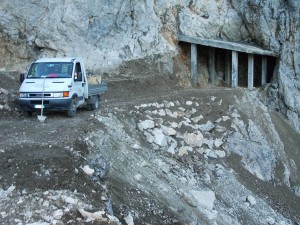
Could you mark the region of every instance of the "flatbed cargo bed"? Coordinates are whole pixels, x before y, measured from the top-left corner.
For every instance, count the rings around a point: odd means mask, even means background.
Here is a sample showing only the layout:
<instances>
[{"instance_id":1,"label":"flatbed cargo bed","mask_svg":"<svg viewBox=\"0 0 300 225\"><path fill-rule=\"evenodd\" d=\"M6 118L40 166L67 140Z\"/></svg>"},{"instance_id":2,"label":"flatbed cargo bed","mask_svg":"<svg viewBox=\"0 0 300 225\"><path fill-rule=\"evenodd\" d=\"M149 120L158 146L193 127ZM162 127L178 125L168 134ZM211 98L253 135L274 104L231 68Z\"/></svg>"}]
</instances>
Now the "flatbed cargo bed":
<instances>
[{"instance_id":1,"label":"flatbed cargo bed","mask_svg":"<svg viewBox=\"0 0 300 225\"><path fill-rule=\"evenodd\" d=\"M107 83L102 83L100 84L89 84L88 89L88 96L99 95L97 94L102 94L108 90Z\"/></svg>"}]
</instances>

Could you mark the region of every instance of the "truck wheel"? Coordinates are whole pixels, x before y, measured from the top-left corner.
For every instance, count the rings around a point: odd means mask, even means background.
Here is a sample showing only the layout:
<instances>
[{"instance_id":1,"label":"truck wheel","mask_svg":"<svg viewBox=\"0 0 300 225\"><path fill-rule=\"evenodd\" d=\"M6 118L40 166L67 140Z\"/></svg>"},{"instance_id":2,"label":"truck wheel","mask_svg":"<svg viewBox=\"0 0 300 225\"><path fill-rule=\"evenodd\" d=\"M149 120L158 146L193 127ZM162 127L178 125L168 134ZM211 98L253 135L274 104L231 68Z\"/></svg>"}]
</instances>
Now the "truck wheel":
<instances>
[{"instance_id":1,"label":"truck wheel","mask_svg":"<svg viewBox=\"0 0 300 225\"><path fill-rule=\"evenodd\" d=\"M91 111L92 110L100 109L99 108L100 104L100 100L98 96L93 96L92 103L87 104L87 109Z\"/></svg>"},{"instance_id":2,"label":"truck wheel","mask_svg":"<svg viewBox=\"0 0 300 225\"><path fill-rule=\"evenodd\" d=\"M99 109L100 104L100 100L98 96L95 96L94 99L94 101L91 105L92 110L94 110Z\"/></svg>"},{"instance_id":3,"label":"truck wheel","mask_svg":"<svg viewBox=\"0 0 300 225\"><path fill-rule=\"evenodd\" d=\"M77 110L77 102L76 98L72 98L72 99L71 103L67 112L69 118L70 117L75 117Z\"/></svg>"}]
</instances>

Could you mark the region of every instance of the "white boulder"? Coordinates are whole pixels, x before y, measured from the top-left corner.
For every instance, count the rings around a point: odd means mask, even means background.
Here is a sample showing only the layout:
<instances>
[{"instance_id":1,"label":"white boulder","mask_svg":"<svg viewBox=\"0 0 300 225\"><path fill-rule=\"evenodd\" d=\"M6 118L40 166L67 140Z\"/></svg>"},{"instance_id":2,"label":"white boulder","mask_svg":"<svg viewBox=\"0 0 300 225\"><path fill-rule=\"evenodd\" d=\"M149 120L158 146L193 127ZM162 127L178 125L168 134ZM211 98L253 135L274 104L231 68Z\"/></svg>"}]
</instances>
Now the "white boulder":
<instances>
[{"instance_id":1,"label":"white boulder","mask_svg":"<svg viewBox=\"0 0 300 225\"><path fill-rule=\"evenodd\" d=\"M188 152L193 150L191 147L187 146L184 146L180 147L178 151L178 155L181 156L188 155Z\"/></svg>"},{"instance_id":2,"label":"white boulder","mask_svg":"<svg viewBox=\"0 0 300 225\"><path fill-rule=\"evenodd\" d=\"M89 165L87 165L82 168L82 169L84 172L85 173L90 176L94 173L95 170L89 167Z\"/></svg>"},{"instance_id":3,"label":"white boulder","mask_svg":"<svg viewBox=\"0 0 300 225\"><path fill-rule=\"evenodd\" d=\"M144 134L146 138L149 143L153 143L154 142L154 138L153 135L148 132L145 131Z\"/></svg>"},{"instance_id":4,"label":"white boulder","mask_svg":"<svg viewBox=\"0 0 300 225\"><path fill-rule=\"evenodd\" d=\"M190 192L190 196L196 201L192 201L197 203L196 207L203 208L210 210L212 210L214 206L214 202L216 198L215 199L215 194L213 191L209 191L201 190L202 191L195 190L191 190Z\"/></svg>"},{"instance_id":5,"label":"white boulder","mask_svg":"<svg viewBox=\"0 0 300 225\"><path fill-rule=\"evenodd\" d=\"M225 121L230 120L230 117L226 116L222 116L222 119L225 123Z\"/></svg>"},{"instance_id":6,"label":"white boulder","mask_svg":"<svg viewBox=\"0 0 300 225\"><path fill-rule=\"evenodd\" d=\"M248 194L246 201L250 203L251 206L255 205L257 203L255 198L253 196L249 195Z\"/></svg>"},{"instance_id":7,"label":"white boulder","mask_svg":"<svg viewBox=\"0 0 300 225\"><path fill-rule=\"evenodd\" d=\"M216 139L214 142L215 147L218 148L223 145L224 141L223 143L222 139Z\"/></svg>"},{"instance_id":8,"label":"white boulder","mask_svg":"<svg viewBox=\"0 0 300 225\"><path fill-rule=\"evenodd\" d=\"M186 101L186 105L190 106L191 105L194 103L191 101Z\"/></svg>"},{"instance_id":9,"label":"white boulder","mask_svg":"<svg viewBox=\"0 0 300 225\"><path fill-rule=\"evenodd\" d=\"M134 225L134 221L132 215L129 213L124 219L127 225Z\"/></svg>"},{"instance_id":10,"label":"white boulder","mask_svg":"<svg viewBox=\"0 0 300 225\"><path fill-rule=\"evenodd\" d=\"M138 124L138 128L141 130L145 130L154 128L155 126L154 121L150 120L147 120L143 121Z\"/></svg>"},{"instance_id":11,"label":"white boulder","mask_svg":"<svg viewBox=\"0 0 300 225\"><path fill-rule=\"evenodd\" d=\"M215 127L215 126L211 121L207 121L207 123L205 124L199 125L198 128L203 132L208 132L214 129Z\"/></svg>"},{"instance_id":12,"label":"white boulder","mask_svg":"<svg viewBox=\"0 0 300 225\"><path fill-rule=\"evenodd\" d=\"M220 158L224 158L226 155L225 151L219 150L215 150L215 154Z\"/></svg>"},{"instance_id":13,"label":"white boulder","mask_svg":"<svg viewBox=\"0 0 300 225\"><path fill-rule=\"evenodd\" d=\"M59 210L54 211L53 216L54 219L60 220L62 217L64 213L63 212L61 209L57 209Z\"/></svg>"},{"instance_id":14,"label":"white boulder","mask_svg":"<svg viewBox=\"0 0 300 225\"><path fill-rule=\"evenodd\" d=\"M164 109L160 109L158 112L158 115L162 116L166 116L166 111Z\"/></svg>"},{"instance_id":15,"label":"white boulder","mask_svg":"<svg viewBox=\"0 0 300 225\"><path fill-rule=\"evenodd\" d=\"M184 135L184 139L185 143L187 143L189 146L194 147L200 147L202 146L204 137L203 136L201 132L193 133L187 133L187 131Z\"/></svg>"},{"instance_id":16,"label":"white boulder","mask_svg":"<svg viewBox=\"0 0 300 225\"><path fill-rule=\"evenodd\" d=\"M152 133L154 137L154 143L162 147L167 146L167 137L166 137L161 129L159 129L157 128L153 130Z\"/></svg>"},{"instance_id":17,"label":"white boulder","mask_svg":"<svg viewBox=\"0 0 300 225\"><path fill-rule=\"evenodd\" d=\"M172 136L176 135L177 132L173 128L165 126L161 126L162 129L164 134L170 136Z\"/></svg>"}]
</instances>

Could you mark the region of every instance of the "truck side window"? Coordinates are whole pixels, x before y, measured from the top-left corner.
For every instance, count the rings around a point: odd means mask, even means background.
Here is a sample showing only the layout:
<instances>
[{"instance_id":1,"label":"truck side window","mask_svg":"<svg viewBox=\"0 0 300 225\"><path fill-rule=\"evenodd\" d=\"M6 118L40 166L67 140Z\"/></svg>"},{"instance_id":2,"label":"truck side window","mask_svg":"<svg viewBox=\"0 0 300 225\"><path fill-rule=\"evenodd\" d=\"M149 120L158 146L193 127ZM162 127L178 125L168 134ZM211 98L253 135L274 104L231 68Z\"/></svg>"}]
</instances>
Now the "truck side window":
<instances>
[{"instance_id":1,"label":"truck side window","mask_svg":"<svg viewBox=\"0 0 300 225\"><path fill-rule=\"evenodd\" d=\"M77 81L82 81L82 72L80 63L76 63L74 75L74 80Z\"/></svg>"}]
</instances>

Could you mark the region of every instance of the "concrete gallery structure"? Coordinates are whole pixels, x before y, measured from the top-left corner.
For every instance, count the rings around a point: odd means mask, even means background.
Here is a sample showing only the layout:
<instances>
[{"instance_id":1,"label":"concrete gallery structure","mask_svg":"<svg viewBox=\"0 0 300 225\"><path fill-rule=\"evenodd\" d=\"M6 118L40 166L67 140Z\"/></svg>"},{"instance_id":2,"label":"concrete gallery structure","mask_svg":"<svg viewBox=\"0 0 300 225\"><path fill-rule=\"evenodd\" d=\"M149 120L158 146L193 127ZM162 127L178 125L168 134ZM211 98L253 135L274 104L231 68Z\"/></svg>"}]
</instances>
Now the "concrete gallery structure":
<instances>
[{"instance_id":1,"label":"concrete gallery structure","mask_svg":"<svg viewBox=\"0 0 300 225\"><path fill-rule=\"evenodd\" d=\"M239 52L248 54L248 70L247 85L249 90L253 89L254 85L254 55L261 55L261 72L260 85L263 85L267 83L267 57L271 56L274 57L276 56L274 52L267 50L265 50L259 47L247 44L240 43L221 40L199 38L197 37L192 37L181 35L177 35L178 40L181 42L190 43L191 45L191 78L192 84L195 84L197 80L199 75L198 70L197 47L198 45L210 47L209 48L208 60L209 62L208 68L209 72L209 80L212 85L216 84L215 83L215 57L215 48L228 50L225 59L225 82L232 87L238 87L239 62L238 58Z\"/></svg>"}]
</instances>

